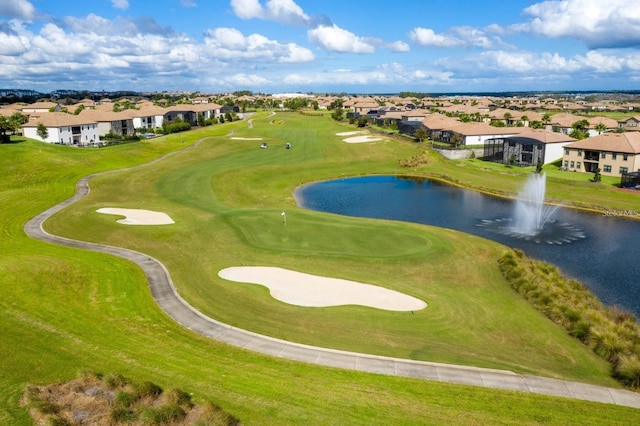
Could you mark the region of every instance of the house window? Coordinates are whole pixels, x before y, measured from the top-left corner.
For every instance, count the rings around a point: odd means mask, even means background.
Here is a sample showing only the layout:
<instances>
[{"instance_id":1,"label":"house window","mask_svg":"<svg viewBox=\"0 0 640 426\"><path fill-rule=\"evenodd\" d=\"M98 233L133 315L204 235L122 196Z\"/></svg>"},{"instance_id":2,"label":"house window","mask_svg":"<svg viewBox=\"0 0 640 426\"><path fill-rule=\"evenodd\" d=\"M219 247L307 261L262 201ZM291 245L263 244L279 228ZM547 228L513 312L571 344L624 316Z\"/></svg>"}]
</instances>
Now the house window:
<instances>
[{"instance_id":1,"label":"house window","mask_svg":"<svg viewBox=\"0 0 640 426\"><path fill-rule=\"evenodd\" d=\"M626 167L620 167L620 174L624 174L628 172L628 168Z\"/></svg>"},{"instance_id":2,"label":"house window","mask_svg":"<svg viewBox=\"0 0 640 426\"><path fill-rule=\"evenodd\" d=\"M582 150L579 149L578 152L578 156L581 157L582 157Z\"/></svg>"},{"instance_id":3,"label":"house window","mask_svg":"<svg viewBox=\"0 0 640 426\"><path fill-rule=\"evenodd\" d=\"M569 164L569 162L565 160L564 163L564 167L567 168L568 168Z\"/></svg>"},{"instance_id":4,"label":"house window","mask_svg":"<svg viewBox=\"0 0 640 426\"><path fill-rule=\"evenodd\" d=\"M570 162L570 167L573 168L575 168L575 162L573 161Z\"/></svg>"},{"instance_id":5,"label":"house window","mask_svg":"<svg viewBox=\"0 0 640 426\"><path fill-rule=\"evenodd\" d=\"M628 159L628 154L623 154L623 161L627 161Z\"/></svg>"},{"instance_id":6,"label":"house window","mask_svg":"<svg viewBox=\"0 0 640 426\"><path fill-rule=\"evenodd\" d=\"M569 155L570 150L566 148L565 149L565 155Z\"/></svg>"},{"instance_id":7,"label":"house window","mask_svg":"<svg viewBox=\"0 0 640 426\"><path fill-rule=\"evenodd\" d=\"M581 167L581 162L576 162L576 168L580 169Z\"/></svg>"},{"instance_id":8,"label":"house window","mask_svg":"<svg viewBox=\"0 0 640 426\"><path fill-rule=\"evenodd\" d=\"M610 173L612 169L613 168L609 165L604 165L603 170L605 172Z\"/></svg>"},{"instance_id":9,"label":"house window","mask_svg":"<svg viewBox=\"0 0 640 426\"><path fill-rule=\"evenodd\" d=\"M604 152L601 152L601 158L604 159L606 158L606 152L602 151Z\"/></svg>"},{"instance_id":10,"label":"house window","mask_svg":"<svg viewBox=\"0 0 640 426\"><path fill-rule=\"evenodd\" d=\"M612 159L615 160L617 159L617 153L613 152L615 153L612 153Z\"/></svg>"}]
</instances>

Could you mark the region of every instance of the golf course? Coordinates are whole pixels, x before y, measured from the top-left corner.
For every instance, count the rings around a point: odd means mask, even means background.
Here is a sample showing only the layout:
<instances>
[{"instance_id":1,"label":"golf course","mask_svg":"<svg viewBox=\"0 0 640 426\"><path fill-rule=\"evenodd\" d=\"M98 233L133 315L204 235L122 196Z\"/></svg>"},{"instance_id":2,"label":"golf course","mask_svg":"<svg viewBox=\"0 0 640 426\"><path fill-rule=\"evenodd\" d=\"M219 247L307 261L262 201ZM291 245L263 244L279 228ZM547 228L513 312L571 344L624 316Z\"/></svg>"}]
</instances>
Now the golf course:
<instances>
[{"instance_id":1,"label":"golf course","mask_svg":"<svg viewBox=\"0 0 640 426\"><path fill-rule=\"evenodd\" d=\"M592 402L336 369L273 357L221 343L176 324L154 301L142 269L116 256L45 243L28 237L23 228L32 217L75 195L77 181L91 174L89 194L44 222L46 232L65 238L130 249L153 257L165 266L180 297L204 315L239 329L301 344L376 355L494 369L616 388L622 385L611 377L611 366L537 310L512 289L499 270L498 259L511 249L491 241L446 229L408 223L339 216L297 208L293 193L298 185L328 179L375 174L404 175L437 179L501 196L514 196L532 169L512 169L475 160L452 162L408 139L378 134L368 142L348 143L340 133L360 130L322 115L258 112L248 121L226 123L140 142L95 149L51 145L19 137L0 147L0 188L2 236L0 243L0 356L2 363L0 378L0 424L33 424L26 409L19 405L26 386L70 381L84 371L118 374L188 391L195 402L212 402L246 424L471 424L634 424L638 417L638 409ZM223 279L218 272L243 266L280 268L305 274L374 285L423 301L426 307L415 310L390 310L354 304L331 306L303 306L274 298L266 286ZM614 190L611 178L595 185L584 175L558 172L548 165L548 197L579 208L631 210L637 208L637 195ZM127 215L119 208L154 212L171 221L146 225L118 221ZM423 159L410 167L402 166L411 158Z\"/></svg>"}]
</instances>

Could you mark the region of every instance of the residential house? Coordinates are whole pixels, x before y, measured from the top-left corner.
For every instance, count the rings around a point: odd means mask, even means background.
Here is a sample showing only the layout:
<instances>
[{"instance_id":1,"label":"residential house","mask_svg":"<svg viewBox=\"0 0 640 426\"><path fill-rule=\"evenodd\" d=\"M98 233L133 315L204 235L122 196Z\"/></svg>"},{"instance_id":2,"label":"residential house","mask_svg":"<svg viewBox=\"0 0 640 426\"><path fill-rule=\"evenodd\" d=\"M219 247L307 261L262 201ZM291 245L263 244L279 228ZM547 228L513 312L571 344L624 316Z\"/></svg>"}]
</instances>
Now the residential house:
<instances>
[{"instance_id":1,"label":"residential house","mask_svg":"<svg viewBox=\"0 0 640 426\"><path fill-rule=\"evenodd\" d=\"M506 164L514 163L523 166L530 166L537 165L539 161L543 164L549 164L563 157L563 148L569 144L577 140L564 134L543 129L524 129L521 133L513 135L507 135L486 141L483 159L490 161Z\"/></svg>"},{"instance_id":2,"label":"residential house","mask_svg":"<svg viewBox=\"0 0 640 426\"><path fill-rule=\"evenodd\" d=\"M84 110L79 114L82 118L89 119L98 123L98 136L102 137L108 134L112 134L120 136L124 136L133 135L135 132L135 128L133 120L133 115L135 110L125 110L121 112L94 110Z\"/></svg>"},{"instance_id":3,"label":"residential house","mask_svg":"<svg viewBox=\"0 0 640 426\"><path fill-rule=\"evenodd\" d=\"M616 130L618 127L618 121L608 117L600 116L594 116L587 119L589 123L588 133L590 137L598 135L602 133Z\"/></svg>"},{"instance_id":4,"label":"residential house","mask_svg":"<svg viewBox=\"0 0 640 426\"><path fill-rule=\"evenodd\" d=\"M24 136L30 138L50 143L83 146L88 146L99 142L98 127L98 123L94 120L78 115L56 112L48 113L32 114L29 121L22 126ZM48 135L44 140L38 135L37 131L40 124L44 125L47 130Z\"/></svg>"},{"instance_id":5,"label":"residential house","mask_svg":"<svg viewBox=\"0 0 640 426\"><path fill-rule=\"evenodd\" d=\"M446 142L450 142L450 135L449 130L461 123L458 119L454 118L438 113L432 113L428 115L421 121L426 131L428 138L433 141Z\"/></svg>"},{"instance_id":6,"label":"residential house","mask_svg":"<svg viewBox=\"0 0 640 426\"><path fill-rule=\"evenodd\" d=\"M635 116L620 120L618 122L618 128L622 129L625 131L640 131L640 116Z\"/></svg>"},{"instance_id":7,"label":"residential house","mask_svg":"<svg viewBox=\"0 0 640 426\"><path fill-rule=\"evenodd\" d=\"M49 101L40 101L22 107L21 112L25 114L38 113L46 113L51 111L58 112L63 108L57 103Z\"/></svg>"},{"instance_id":8,"label":"residential house","mask_svg":"<svg viewBox=\"0 0 640 426\"><path fill-rule=\"evenodd\" d=\"M209 97L203 96L197 96L192 99L192 103L195 104L208 104L210 101Z\"/></svg>"},{"instance_id":9,"label":"residential house","mask_svg":"<svg viewBox=\"0 0 640 426\"><path fill-rule=\"evenodd\" d=\"M551 116L550 120L547 127L549 130L553 129L554 131L563 133L568 134L573 131L573 124L579 121L587 119L587 117L573 114L569 113L559 113Z\"/></svg>"},{"instance_id":10,"label":"residential house","mask_svg":"<svg viewBox=\"0 0 640 426\"><path fill-rule=\"evenodd\" d=\"M443 142L449 142L457 145L474 146L484 145L497 138L503 138L519 134L523 128L515 127L497 127L481 122L459 122L454 126L452 126L442 132Z\"/></svg>"},{"instance_id":11,"label":"residential house","mask_svg":"<svg viewBox=\"0 0 640 426\"><path fill-rule=\"evenodd\" d=\"M621 133L605 133L569 144L564 147L563 162L563 168L570 171L594 173L599 169L602 175L617 176L631 172L640 171L640 132L625 132Z\"/></svg>"},{"instance_id":12,"label":"residential house","mask_svg":"<svg viewBox=\"0 0 640 426\"><path fill-rule=\"evenodd\" d=\"M134 128L153 132L154 130L163 126L166 109L158 106L146 106L141 108L138 110L132 110L132 117Z\"/></svg>"},{"instance_id":13,"label":"residential house","mask_svg":"<svg viewBox=\"0 0 640 426\"><path fill-rule=\"evenodd\" d=\"M204 119L217 118L222 114L222 106L218 104L209 102L209 103L204 104L191 105L190 108L194 113L198 114L202 114Z\"/></svg>"}]
</instances>

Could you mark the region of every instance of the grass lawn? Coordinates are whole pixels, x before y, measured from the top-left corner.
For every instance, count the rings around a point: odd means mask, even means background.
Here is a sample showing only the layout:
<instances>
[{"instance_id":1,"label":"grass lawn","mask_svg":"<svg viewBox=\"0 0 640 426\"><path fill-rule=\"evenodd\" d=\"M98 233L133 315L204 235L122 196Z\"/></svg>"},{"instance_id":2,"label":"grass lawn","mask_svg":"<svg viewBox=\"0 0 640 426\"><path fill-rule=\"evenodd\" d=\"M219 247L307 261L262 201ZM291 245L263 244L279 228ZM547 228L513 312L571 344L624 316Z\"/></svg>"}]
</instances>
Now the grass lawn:
<instances>
[{"instance_id":1,"label":"grass lawn","mask_svg":"<svg viewBox=\"0 0 640 426\"><path fill-rule=\"evenodd\" d=\"M411 224L340 217L297 209L291 192L299 183L345 175L409 172L397 166L397 160L415 155L422 147L392 140L370 144L346 144L334 133L350 129L325 118L279 113L280 125L256 115L251 130L242 121L155 140L98 150L68 148L27 141L2 146L0 192L2 234L0 256L0 356L4 362L0 382L0 424L30 424L27 414L17 404L26 383L44 384L73 378L83 369L123 375L193 392L195 400L211 400L248 424L439 424L464 419L465 424L564 424L568 423L631 424L638 410L585 402L329 369L260 355L205 339L173 323L151 300L143 274L135 265L110 256L50 245L27 238L21 228L28 219L72 194L76 180L91 173L145 163L164 154L175 153L158 162L93 178L89 197L45 223L46 230L70 237L129 247L149 253L166 264L183 297L214 318L261 333L311 344L410 358L492 367L613 386L617 385L607 376L609 367L528 306L502 279L495 261L506 248L488 241L447 230ZM373 283L402 291L426 300L429 308L412 314L357 307L303 308L276 301L263 287L226 282L215 275L224 267L243 264L281 266L305 272ZM130 227L117 224L113 216L94 213L100 207L142 208L167 212L177 222L172 226ZM444 174L446 163L435 160L418 173ZM262 137L270 149L260 150L258 141L229 139L229 129L238 137ZM455 167L459 182L473 167ZM517 177L505 174L504 181L517 188ZM206 137L200 144L188 150L176 151ZM282 226L280 212L287 211L287 228ZM292 150L284 150L284 142L292 142Z\"/></svg>"}]
</instances>

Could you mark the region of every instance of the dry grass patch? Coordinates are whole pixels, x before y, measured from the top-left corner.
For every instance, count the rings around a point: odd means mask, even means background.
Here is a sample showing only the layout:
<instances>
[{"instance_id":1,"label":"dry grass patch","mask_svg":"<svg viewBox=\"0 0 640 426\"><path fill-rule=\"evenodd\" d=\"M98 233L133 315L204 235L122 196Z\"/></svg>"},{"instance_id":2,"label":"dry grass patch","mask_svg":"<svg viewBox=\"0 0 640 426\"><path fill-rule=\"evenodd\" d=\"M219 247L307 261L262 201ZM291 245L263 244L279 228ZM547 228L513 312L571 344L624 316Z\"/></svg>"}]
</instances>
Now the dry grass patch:
<instances>
[{"instance_id":1,"label":"dry grass patch","mask_svg":"<svg viewBox=\"0 0 640 426\"><path fill-rule=\"evenodd\" d=\"M179 389L171 389L165 392L157 385L150 382L134 383L119 375L111 375L104 377L90 373L68 382L42 386L28 386L22 398L22 405L27 407L36 425L64 426L69 425L93 425L97 426L126 425L132 426L147 425L241 425L238 419L211 403L199 406L193 403L189 394Z\"/></svg>"}]
</instances>

